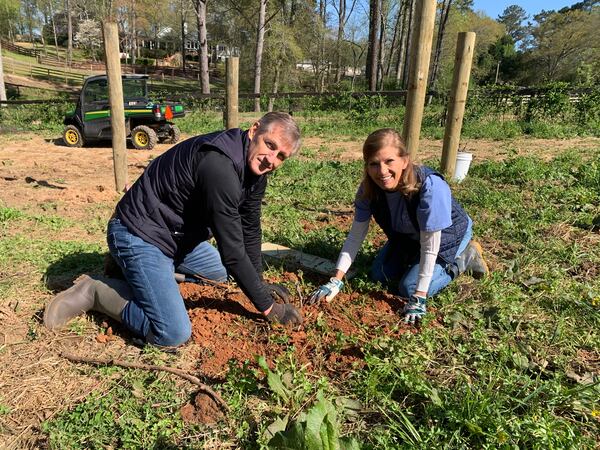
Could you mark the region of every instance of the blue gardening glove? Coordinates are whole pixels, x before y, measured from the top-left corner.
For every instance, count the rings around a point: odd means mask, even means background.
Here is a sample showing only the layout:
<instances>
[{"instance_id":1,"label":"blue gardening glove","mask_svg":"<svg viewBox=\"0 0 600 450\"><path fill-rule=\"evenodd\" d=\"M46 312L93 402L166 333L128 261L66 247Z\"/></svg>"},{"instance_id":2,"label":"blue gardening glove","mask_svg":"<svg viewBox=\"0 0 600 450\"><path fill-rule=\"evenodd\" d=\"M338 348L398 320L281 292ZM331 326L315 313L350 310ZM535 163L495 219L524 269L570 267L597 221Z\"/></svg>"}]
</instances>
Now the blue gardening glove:
<instances>
[{"instance_id":1,"label":"blue gardening glove","mask_svg":"<svg viewBox=\"0 0 600 450\"><path fill-rule=\"evenodd\" d=\"M342 288L344 284L342 281L332 277L329 282L321 286L310 294L310 296L306 302L310 305L314 304L324 299L329 302L337 295Z\"/></svg>"},{"instance_id":2,"label":"blue gardening glove","mask_svg":"<svg viewBox=\"0 0 600 450\"><path fill-rule=\"evenodd\" d=\"M407 324L414 324L420 321L425 316L426 312L426 298L418 296L413 293L409 299L403 310L404 317Z\"/></svg>"}]
</instances>

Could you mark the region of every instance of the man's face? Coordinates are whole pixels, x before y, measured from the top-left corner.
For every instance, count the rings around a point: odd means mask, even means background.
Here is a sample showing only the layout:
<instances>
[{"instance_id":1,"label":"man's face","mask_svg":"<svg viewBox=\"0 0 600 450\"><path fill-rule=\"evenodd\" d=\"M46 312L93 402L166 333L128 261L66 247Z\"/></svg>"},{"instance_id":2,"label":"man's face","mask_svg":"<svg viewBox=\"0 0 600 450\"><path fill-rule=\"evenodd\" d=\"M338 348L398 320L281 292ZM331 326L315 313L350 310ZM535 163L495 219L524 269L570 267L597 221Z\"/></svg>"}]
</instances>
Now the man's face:
<instances>
[{"instance_id":1,"label":"man's face","mask_svg":"<svg viewBox=\"0 0 600 450\"><path fill-rule=\"evenodd\" d=\"M257 175L262 175L273 171L279 167L285 160L291 156L293 148L282 127L276 124L272 125L270 130L257 136L256 133L260 125L257 121L249 130L249 136L251 140L248 155L248 165L251 171Z\"/></svg>"}]
</instances>

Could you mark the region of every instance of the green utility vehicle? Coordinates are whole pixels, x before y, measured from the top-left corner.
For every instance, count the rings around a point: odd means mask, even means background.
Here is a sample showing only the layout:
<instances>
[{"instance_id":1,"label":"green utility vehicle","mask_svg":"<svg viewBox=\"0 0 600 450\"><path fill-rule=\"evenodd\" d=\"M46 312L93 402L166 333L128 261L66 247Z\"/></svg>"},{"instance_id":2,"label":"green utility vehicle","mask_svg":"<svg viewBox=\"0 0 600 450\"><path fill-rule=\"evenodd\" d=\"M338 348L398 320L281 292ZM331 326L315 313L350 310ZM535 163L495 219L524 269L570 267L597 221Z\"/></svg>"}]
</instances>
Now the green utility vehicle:
<instances>
[{"instance_id":1,"label":"green utility vehicle","mask_svg":"<svg viewBox=\"0 0 600 450\"><path fill-rule=\"evenodd\" d=\"M180 137L180 129L172 123L171 119L185 116L183 104L172 102L155 103L148 98L147 75L126 74L122 76L126 129L127 135L135 148L148 150L153 148L157 142L170 143L176 143ZM75 110L66 115L63 122L65 126L63 133L63 140L68 147L83 147L87 142L112 139L107 75L100 75L87 78L81 91Z\"/></svg>"}]
</instances>

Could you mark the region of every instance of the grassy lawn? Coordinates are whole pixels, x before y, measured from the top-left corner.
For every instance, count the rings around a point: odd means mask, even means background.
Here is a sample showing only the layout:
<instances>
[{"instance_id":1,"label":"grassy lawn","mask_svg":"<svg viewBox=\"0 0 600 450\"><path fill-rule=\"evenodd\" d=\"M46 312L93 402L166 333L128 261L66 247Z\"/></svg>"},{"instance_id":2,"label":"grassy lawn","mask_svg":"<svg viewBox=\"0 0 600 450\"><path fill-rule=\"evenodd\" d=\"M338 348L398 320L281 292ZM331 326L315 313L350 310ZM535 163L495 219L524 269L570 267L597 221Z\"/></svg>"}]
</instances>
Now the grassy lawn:
<instances>
[{"instance_id":1,"label":"grassy lawn","mask_svg":"<svg viewBox=\"0 0 600 450\"><path fill-rule=\"evenodd\" d=\"M312 372L297 359L294 346L270 366L253 360L232 365L224 380L213 384L231 408L226 421L212 426L184 424L179 411L189 396L173 379L159 373L109 367L72 369L82 375L94 374L101 386L44 421L39 434L51 448L267 448L403 448L596 448L600 431L600 150L572 151L546 162L533 156L475 163L464 183L453 185L453 192L475 221L474 235L482 243L494 273L482 282L463 276L430 302L430 314L421 329L393 337L375 325L357 324L376 337L365 342L352 335L337 335L335 345L353 344L360 349L362 363L340 376ZM61 216L56 203L41 200L29 206L15 207L0 203L0 274L0 306L7 308L20 298L28 299L47 292L43 278L99 270L102 264L104 217L110 210L111 204L88 205L77 220ZM331 209L350 209L362 164L301 156L286 163L271 179L264 207L263 239L333 259L344 241L348 222L341 222ZM381 232L373 227L358 259L359 275L344 287L352 305L369 305L382 287L371 283L364 273L381 242ZM146 347L138 357L144 362L163 365L177 365L178 357ZM68 332L74 337L93 334L88 322L75 320ZM28 345L43 344L38 322L29 322ZM10 415L9 392L0 392L0 418ZM218 121L192 122L190 115L187 129L208 130ZM324 336L332 332L319 321L307 326ZM308 291L318 284L319 278L305 277L303 288ZM273 335L277 343L289 342L284 329ZM281 277L283 268L270 267L269 276ZM343 136L358 135L366 130L359 126ZM1 345L0 352L8 352L11 346Z\"/></svg>"}]
</instances>

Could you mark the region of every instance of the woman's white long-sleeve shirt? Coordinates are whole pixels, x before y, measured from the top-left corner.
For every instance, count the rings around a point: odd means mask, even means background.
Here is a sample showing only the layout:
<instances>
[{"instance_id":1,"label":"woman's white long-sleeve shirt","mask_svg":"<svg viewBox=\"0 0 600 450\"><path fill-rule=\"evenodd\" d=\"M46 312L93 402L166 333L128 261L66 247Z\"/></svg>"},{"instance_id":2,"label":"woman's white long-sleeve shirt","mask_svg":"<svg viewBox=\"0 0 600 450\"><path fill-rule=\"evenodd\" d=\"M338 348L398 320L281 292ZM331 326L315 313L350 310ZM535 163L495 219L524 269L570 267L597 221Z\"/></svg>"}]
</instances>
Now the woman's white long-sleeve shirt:
<instances>
[{"instance_id":1,"label":"woman's white long-sleeve shirt","mask_svg":"<svg viewBox=\"0 0 600 450\"><path fill-rule=\"evenodd\" d=\"M441 230L431 232L422 231L419 233L421 250L420 255L418 280L417 280L416 291L420 291L427 292L432 278L440 246L441 238ZM360 222L355 219L352 224L350 231L345 241L336 265L336 269L346 273L351 266L368 232L369 226L369 221Z\"/></svg>"}]
</instances>

